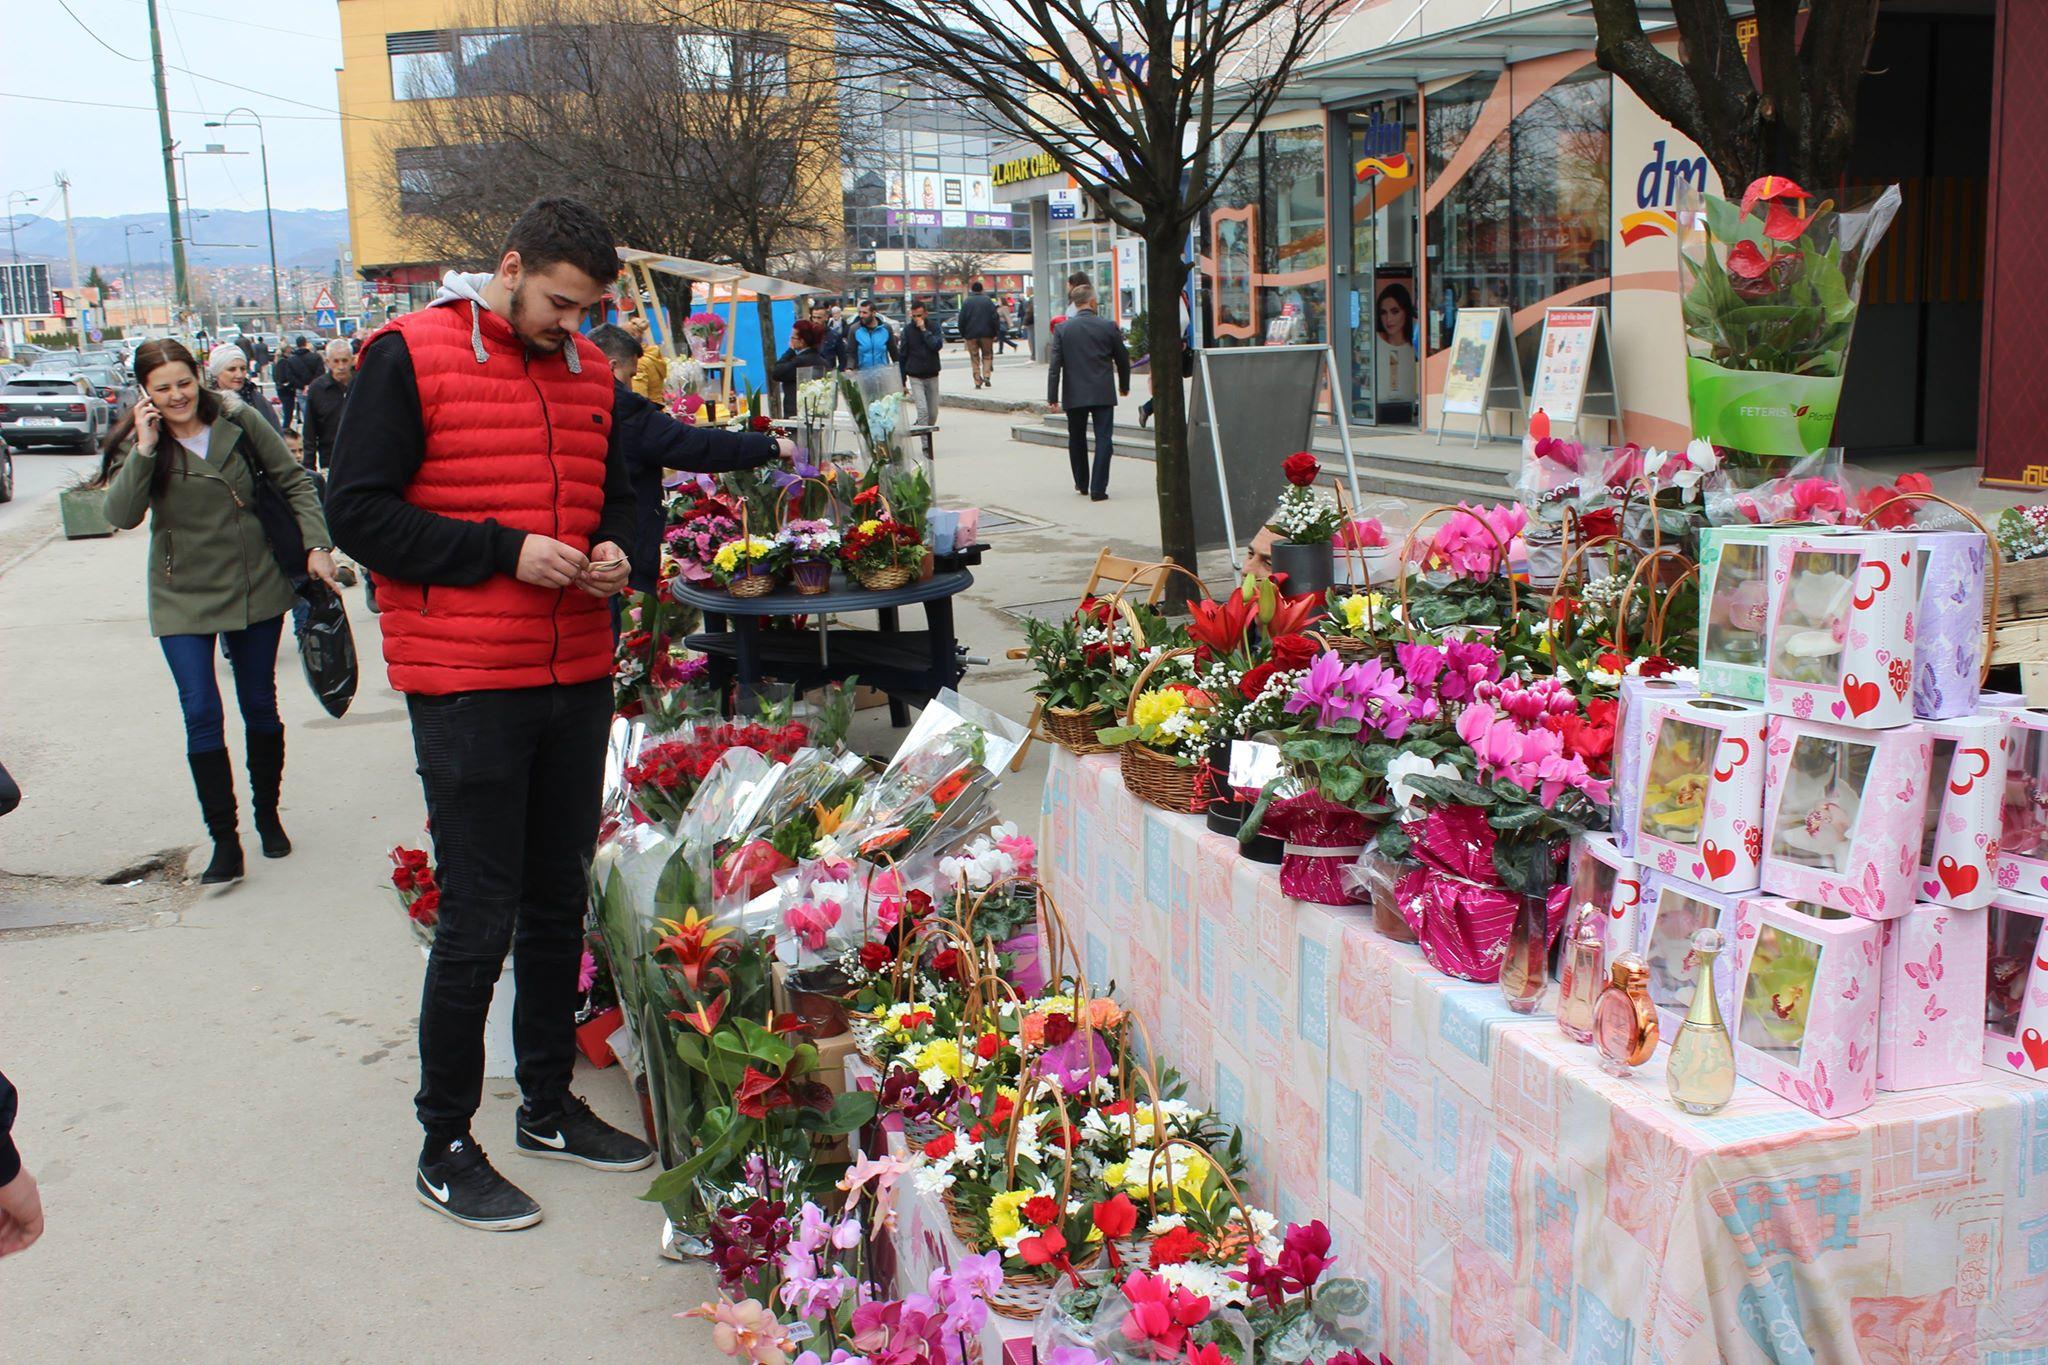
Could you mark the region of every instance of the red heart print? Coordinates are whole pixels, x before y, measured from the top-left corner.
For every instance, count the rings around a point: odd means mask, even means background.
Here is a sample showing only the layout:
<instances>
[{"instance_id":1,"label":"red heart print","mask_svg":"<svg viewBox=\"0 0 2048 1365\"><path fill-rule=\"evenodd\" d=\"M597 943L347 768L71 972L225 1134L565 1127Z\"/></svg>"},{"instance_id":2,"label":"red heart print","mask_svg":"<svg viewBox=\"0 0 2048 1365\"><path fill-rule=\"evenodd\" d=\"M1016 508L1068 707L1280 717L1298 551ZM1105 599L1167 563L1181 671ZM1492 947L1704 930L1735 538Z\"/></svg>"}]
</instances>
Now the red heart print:
<instances>
[{"instance_id":1,"label":"red heart print","mask_svg":"<svg viewBox=\"0 0 2048 1365\"><path fill-rule=\"evenodd\" d=\"M1905 660L1894 657L1888 665L1888 680L1898 699L1902 700L1907 696L1911 683L1911 670Z\"/></svg>"},{"instance_id":2,"label":"red heart print","mask_svg":"<svg viewBox=\"0 0 2048 1365\"><path fill-rule=\"evenodd\" d=\"M1721 848L1715 842L1710 840L1705 845L1702 851L1702 856L1709 874L1713 880L1720 880L1730 875L1734 870L1736 858L1735 850L1731 848Z\"/></svg>"},{"instance_id":3,"label":"red heart print","mask_svg":"<svg viewBox=\"0 0 2048 1365\"><path fill-rule=\"evenodd\" d=\"M1963 896L1975 889L1979 880L1979 869L1973 865L1960 865L1953 857L1944 856L1937 864L1937 874L1951 898Z\"/></svg>"},{"instance_id":4,"label":"red heart print","mask_svg":"<svg viewBox=\"0 0 2048 1365\"><path fill-rule=\"evenodd\" d=\"M2037 1030L2030 1028L2023 1033L2020 1041L2029 1062L2034 1070L2038 1071L2048 1067L2048 1039L2044 1039Z\"/></svg>"},{"instance_id":5,"label":"red heart print","mask_svg":"<svg viewBox=\"0 0 2048 1365\"><path fill-rule=\"evenodd\" d=\"M1848 675L1843 682L1844 699L1853 714L1860 717L1875 709L1881 701L1879 687L1875 682L1861 681L1854 675Z\"/></svg>"}]
</instances>

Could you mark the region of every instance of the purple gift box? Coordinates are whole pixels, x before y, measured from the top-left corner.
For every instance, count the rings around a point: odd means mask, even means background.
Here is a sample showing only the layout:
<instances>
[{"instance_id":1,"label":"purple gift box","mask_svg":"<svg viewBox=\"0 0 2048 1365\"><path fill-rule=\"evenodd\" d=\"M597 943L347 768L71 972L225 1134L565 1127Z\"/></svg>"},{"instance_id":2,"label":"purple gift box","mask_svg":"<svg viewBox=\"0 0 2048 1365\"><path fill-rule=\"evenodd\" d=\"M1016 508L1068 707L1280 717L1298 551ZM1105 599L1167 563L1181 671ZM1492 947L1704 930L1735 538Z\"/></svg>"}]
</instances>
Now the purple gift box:
<instances>
[{"instance_id":1,"label":"purple gift box","mask_svg":"<svg viewBox=\"0 0 2048 1365\"><path fill-rule=\"evenodd\" d=\"M1975 714L1979 706L1981 673L1985 643L1984 619L1987 546L1979 532L1945 530L1912 532L1919 565L1919 593L1913 645L1914 664L1912 694L1915 715L1922 719L1945 719Z\"/></svg>"}]
</instances>

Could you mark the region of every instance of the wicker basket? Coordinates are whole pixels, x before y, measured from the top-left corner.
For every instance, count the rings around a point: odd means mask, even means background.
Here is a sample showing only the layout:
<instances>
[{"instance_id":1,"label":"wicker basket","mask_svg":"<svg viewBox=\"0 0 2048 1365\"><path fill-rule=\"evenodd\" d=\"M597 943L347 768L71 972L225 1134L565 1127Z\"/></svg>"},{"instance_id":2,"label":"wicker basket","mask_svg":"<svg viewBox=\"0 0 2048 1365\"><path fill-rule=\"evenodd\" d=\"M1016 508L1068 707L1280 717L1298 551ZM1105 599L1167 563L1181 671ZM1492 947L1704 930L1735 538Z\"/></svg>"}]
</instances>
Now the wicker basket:
<instances>
[{"instance_id":1,"label":"wicker basket","mask_svg":"<svg viewBox=\"0 0 2048 1365\"><path fill-rule=\"evenodd\" d=\"M1043 719L1044 729L1060 746L1077 755L1114 753L1119 746L1105 745L1096 738L1098 730L1105 727L1102 722L1107 716L1106 708L1098 703L1082 709L1046 706Z\"/></svg>"},{"instance_id":2,"label":"wicker basket","mask_svg":"<svg viewBox=\"0 0 2048 1365\"><path fill-rule=\"evenodd\" d=\"M1194 811L1202 769L1192 765L1182 766L1173 757L1134 741L1121 747L1119 757L1123 779L1133 794L1147 803L1175 813L1190 813ZM1193 648L1184 647L1161 653L1142 669L1135 678L1121 718L1124 725L1132 724L1135 706L1152 672L1169 659L1194 654Z\"/></svg>"},{"instance_id":3,"label":"wicker basket","mask_svg":"<svg viewBox=\"0 0 2048 1365\"><path fill-rule=\"evenodd\" d=\"M856 580L866 589L878 591L892 590L908 585L916 575L917 569L903 566L893 566L882 569L859 569L855 571Z\"/></svg>"},{"instance_id":4,"label":"wicker basket","mask_svg":"<svg viewBox=\"0 0 2048 1365\"><path fill-rule=\"evenodd\" d=\"M827 560L802 560L793 565L791 577L792 585L798 594L807 596L824 594L830 589L831 566Z\"/></svg>"},{"instance_id":5,"label":"wicker basket","mask_svg":"<svg viewBox=\"0 0 2048 1365\"><path fill-rule=\"evenodd\" d=\"M1376 652L1372 644L1354 637L1333 634L1326 637L1326 642L1331 650L1346 662L1357 662L1373 656Z\"/></svg>"},{"instance_id":6,"label":"wicker basket","mask_svg":"<svg viewBox=\"0 0 2048 1365\"><path fill-rule=\"evenodd\" d=\"M734 597L751 599L767 595L775 590L778 577L772 572L748 572L732 579L727 586L728 594Z\"/></svg>"}]
</instances>

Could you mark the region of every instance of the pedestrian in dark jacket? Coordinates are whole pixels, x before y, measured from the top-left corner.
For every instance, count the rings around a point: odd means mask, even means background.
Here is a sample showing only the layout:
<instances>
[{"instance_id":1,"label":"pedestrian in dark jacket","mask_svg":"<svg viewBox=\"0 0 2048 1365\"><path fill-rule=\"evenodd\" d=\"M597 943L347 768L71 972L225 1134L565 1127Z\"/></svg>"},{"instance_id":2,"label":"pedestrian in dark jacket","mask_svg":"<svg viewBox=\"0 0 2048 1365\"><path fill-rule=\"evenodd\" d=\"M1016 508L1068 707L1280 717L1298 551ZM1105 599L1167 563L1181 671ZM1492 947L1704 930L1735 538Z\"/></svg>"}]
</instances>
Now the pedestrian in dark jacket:
<instances>
[{"instance_id":1,"label":"pedestrian in dark jacket","mask_svg":"<svg viewBox=\"0 0 2048 1365\"><path fill-rule=\"evenodd\" d=\"M899 343L894 331L878 313L872 300L865 300L860 304L858 316L853 326L845 331L842 340L844 350L841 358L842 368L853 371L864 371L887 367L900 359Z\"/></svg>"},{"instance_id":2,"label":"pedestrian in dark jacket","mask_svg":"<svg viewBox=\"0 0 2048 1365\"><path fill-rule=\"evenodd\" d=\"M1076 493L1087 492L1094 501L1105 501L1113 447L1114 410L1119 397L1129 395L1131 362L1121 329L1097 313L1093 289L1080 285L1071 295L1071 312L1053 336L1049 359L1048 402L1051 412L1061 412L1064 379L1070 460ZM1087 430L1092 421L1096 444L1092 478L1087 456Z\"/></svg>"},{"instance_id":3,"label":"pedestrian in dark jacket","mask_svg":"<svg viewBox=\"0 0 2048 1365\"><path fill-rule=\"evenodd\" d=\"M1001 333L1001 321L994 302L986 295L983 283L977 280L970 284L969 293L961 308L957 326L968 354L975 388L987 387L991 379L994 341Z\"/></svg>"},{"instance_id":4,"label":"pedestrian in dark jacket","mask_svg":"<svg viewBox=\"0 0 2048 1365\"><path fill-rule=\"evenodd\" d=\"M38 1185L23 1167L18 1151L10 1135L17 1110L17 1093L4 1074L0 1074L0 1258L24 1251L38 1240L45 1228Z\"/></svg>"},{"instance_id":5,"label":"pedestrian in dark jacket","mask_svg":"<svg viewBox=\"0 0 2048 1365\"><path fill-rule=\"evenodd\" d=\"M630 586L635 592L654 592L658 580L662 536L665 528L664 477L669 469L705 474L752 468L795 455L794 443L767 433L739 432L681 422L629 387L641 349L636 339L622 328L608 325L593 329L588 336L604 352L621 390L614 395L615 444L628 465L634 494L635 520Z\"/></svg>"},{"instance_id":6,"label":"pedestrian in dark jacket","mask_svg":"<svg viewBox=\"0 0 2048 1365\"><path fill-rule=\"evenodd\" d=\"M252 808L265 857L283 857L292 850L278 814L286 742L276 703L275 663L283 616L299 598L277 561L255 508L257 468L288 502L306 547L305 573L334 587L337 579L327 529L313 486L276 431L237 400L199 386L195 358L176 341L150 341L137 348L134 370L145 397L109 434L103 447L104 516L117 528L133 528L148 514L151 524L147 571L149 620L176 683L185 724L188 764L214 851L201 883L228 883L244 875L234 787L214 662L225 646L244 723Z\"/></svg>"},{"instance_id":7,"label":"pedestrian in dark jacket","mask_svg":"<svg viewBox=\"0 0 2048 1365\"><path fill-rule=\"evenodd\" d=\"M910 321L900 340L900 363L906 389L916 396L921 425L936 426L938 418L940 352L944 343L941 328L930 320L927 306L922 300L911 305Z\"/></svg>"},{"instance_id":8,"label":"pedestrian in dark jacket","mask_svg":"<svg viewBox=\"0 0 2048 1365\"><path fill-rule=\"evenodd\" d=\"M833 367L826 359L821 349L826 339L824 325L815 319L816 310L813 317L799 320L794 324L788 344L772 367L771 376L781 390L783 415L794 416L797 411L797 390L798 384L823 375Z\"/></svg>"},{"instance_id":9,"label":"pedestrian in dark jacket","mask_svg":"<svg viewBox=\"0 0 2048 1365\"><path fill-rule=\"evenodd\" d=\"M517 1151L615 1173L645 1168L655 1157L647 1143L606 1123L572 1092L579 969L613 703L611 598L629 585L636 508L629 463L620 444L622 395L603 353L577 330L622 270L612 230L580 202L537 199L514 221L492 274L449 273L433 305L395 319L364 346L332 465L328 508L345 549L375 574L389 681L406 696L442 898L419 1011L421 1085L414 1104L425 1135L415 1175L416 1198L465 1227L505 1231L537 1224L541 1208L492 1166L470 1131L482 1100L485 1016L515 937L513 1030L521 1105L513 1125Z\"/></svg>"},{"instance_id":10,"label":"pedestrian in dark jacket","mask_svg":"<svg viewBox=\"0 0 2048 1365\"><path fill-rule=\"evenodd\" d=\"M270 424L273 430L279 430L279 420L251 373L250 362L238 346L228 344L215 347L209 354L207 360L208 377L213 387L221 393L234 396Z\"/></svg>"},{"instance_id":11,"label":"pedestrian in dark jacket","mask_svg":"<svg viewBox=\"0 0 2048 1365\"><path fill-rule=\"evenodd\" d=\"M338 339L328 343L324 351L325 371L306 388L303 400L304 426L300 462L310 470L324 470L330 463L336 444L349 386L355 370L356 354L348 341Z\"/></svg>"},{"instance_id":12,"label":"pedestrian in dark jacket","mask_svg":"<svg viewBox=\"0 0 2048 1365\"><path fill-rule=\"evenodd\" d=\"M304 387L310 384L320 371L319 361L311 353L307 339L302 335L297 340L294 348L281 354L273 366L273 378L277 393L283 432L290 434L295 431L298 417L298 398Z\"/></svg>"}]
</instances>

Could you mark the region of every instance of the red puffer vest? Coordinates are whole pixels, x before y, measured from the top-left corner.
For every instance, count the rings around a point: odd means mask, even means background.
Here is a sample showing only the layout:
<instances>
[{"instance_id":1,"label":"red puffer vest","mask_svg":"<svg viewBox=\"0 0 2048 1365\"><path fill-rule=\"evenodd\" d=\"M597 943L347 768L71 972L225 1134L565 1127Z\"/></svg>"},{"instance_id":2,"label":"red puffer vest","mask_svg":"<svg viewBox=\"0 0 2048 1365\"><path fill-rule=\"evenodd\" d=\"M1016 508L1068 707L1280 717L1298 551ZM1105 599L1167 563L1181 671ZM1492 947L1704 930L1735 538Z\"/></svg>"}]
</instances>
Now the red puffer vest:
<instances>
[{"instance_id":1,"label":"red puffer vest","mask_svg":"<svg viewBox=\"0 0 2048 1365\"><path fill-rule=\"evenodd\" d=\"M465 300L413 312L389 323L405 337L417 380L425 435L425 458L404 495L409 503L435 514L547 535L587 553L601 518L613 399L612 377L601 351L581 336L573 338L581 373L571 372L565 354L530 356L506 320ZM575 589L544 589L498 573L472 586L420 585L376 576L384 650L391 685L400 692L431 695L587 682L610 674L614 643L606 603Z\"/></svg>"}]
</instances>

